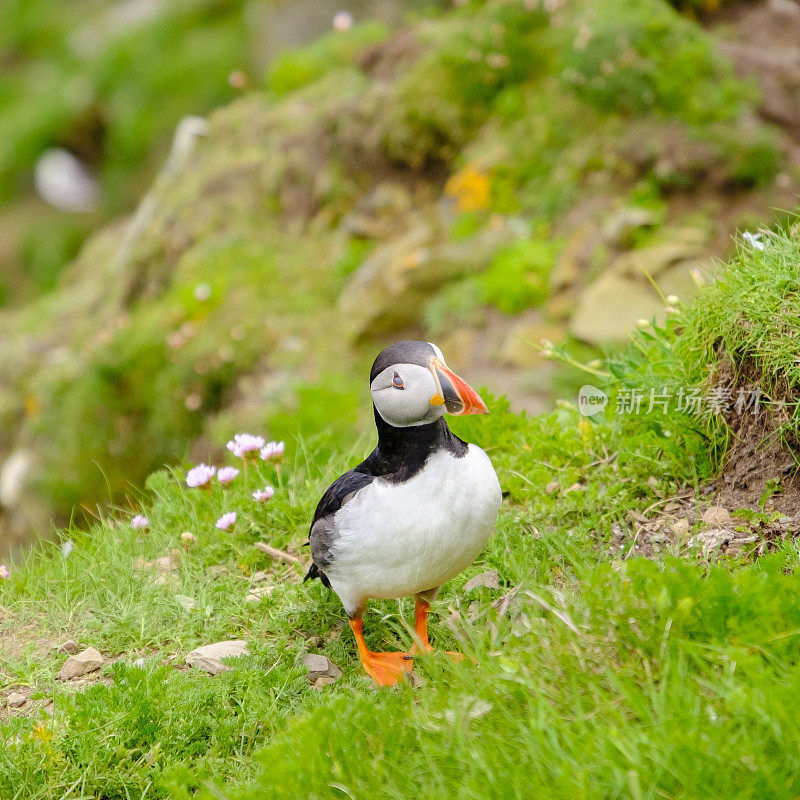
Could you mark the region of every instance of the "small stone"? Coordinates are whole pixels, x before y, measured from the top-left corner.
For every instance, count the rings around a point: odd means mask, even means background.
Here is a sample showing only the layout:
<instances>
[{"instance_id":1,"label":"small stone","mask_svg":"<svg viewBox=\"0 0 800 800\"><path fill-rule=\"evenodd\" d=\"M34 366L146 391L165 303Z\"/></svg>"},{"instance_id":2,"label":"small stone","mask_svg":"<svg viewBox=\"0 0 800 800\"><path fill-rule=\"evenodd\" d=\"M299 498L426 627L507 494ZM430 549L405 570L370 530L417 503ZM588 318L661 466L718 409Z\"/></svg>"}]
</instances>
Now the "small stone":
<instances>
[{"instance_id":1,"label":"small stone","mask_svg":"<svg viewBox=\"0 0 800 800\"><path fill-rule=\"evenodd\" d=\"M63 681L81 677L97 670L104 664L103 659L100 653L94 648L90 647L80 653L69 657L64 663L58 675L58 679Z\"/></svg>"},{"instance_id":2,"label":"small stone","mask_svg":"<svg viewBox=\"0 0 800 800\"><path fill-rule=\"evenodd\" d=\"M470 579L464 584L463 589L466 592L478 587L483 587L495 589L500 589L498 572L494 571L487 571Z\"/></svg>"},{"instance_id":3,"label":"small stone","mask_svg":"<svg viewBox=\"0 0 800 800\"><path fill-rule=\"evenodd\" d=\"M559 489L560 485L557 481L553 481L548 483L545 488L545 492L547 495L551 495Z\"/></svg>"},{"instance_id":4,"label":"small stone","mask_svg":"<svg viewBox=\"0 0 800 800\"><path fill-rule=\"evenodd\" d=\"M321 689L325 686L335 684L336 679L332 677L327 675L319 676L314 682L313 680L312 686L317 689Z\"/></svg>"},{"instance_id":5,"label":"small stone","mask_svg":"<svg viewBox=\"0 0 800 800\"><path fill-rule=\"evenodd\" d=\"M689 529L689 522L687 518L683 518L672 524L672 528L673 532L677 538L681 539L687 536Z\"/></svg>"},{"instance_id":6,"label":"small stone","mask_svg":"<svg viewBox=\"0 0 800 800\"><path fill-rule=\"evenodd\" d=\"M158 558L148 566L154 566L157 572L165 574L177 570L177 564L173 556L174 555L166 555Z\"/></svg>"},{"instance_id":7,"label":"small stone","mask_svg":"<svg viewBox=\"0 0 800 800\"><path fill-rule=\"evenodd\" d=\"M255 584L256 583L261 583L266 582L270 580L272 576L268 571L255 571L251 576L251 582Z\"/></svg>"},{"instance_id":8,"label":"small stone","mask_svg":"<svg viewBox=\"0 0 800 800\"><path fill-rule=\"evenodd\" d=\"M274 590L275 586L264 586L260 587L254 587L250 589L245 599L248 602L258 602L264 597L269 596Z\"/></svg>"},{"instance_id":9,"label":"small stone","mask_svg":"<svg viewBox=\"0 0 800 800\"><path fill-rule=\"evenodd\" d=\"M24 694L13 692L6 697L7 706L11 708L18 708L22 706L27 702L27 698Z\"/></svg>"},{"instance_id":10,"label":"small stone","mask_svg":"<svg viewBox=\"0 0 800 800\"><path fill-rule=\"evenodd\" d=\"M308 671L309 682L313 684L320 678L325 677L335 680L341 676L342 670L324 655L311 653L305 653L302 658L303 663Z\"/></svg>"},{"instance_id":11,"label":"small stone","mask_svg":"<svg viewBox=\"0 0 800 800\"><path fill-rule=\"evenodd\" d=\"M597 243L597 231L593 224L584 224L574 229L556 262L550 276L550 287L554 295L564 290L568 289L578 283L592 249Z\"/></svg>"},{"instance_id":12,"label":"small stone","mask_svg":"<svg viewBox=\"0 0 800 800\"><path fill-rule=\"evenodd\" d=\"M173 554L160 557L152 561L145 561L141 556L134 560L134 568L138 570L153 570L162 575L177 571L178 567L177 560Z\"/></svg>"},{"instance_id":13,"label":"small stone","mask_svg":"<svg viewBox=\"0 0 800 800\"><path fill-rule=\"evenodd\" d=\"M732 517L729 511L725 508L721 506L712 506L703 511L702 518L705 523L712 526L722 526L730 524L732 521Z\"/></svg>"},{"instance_id":14,"label":"small stone","mask_svg":"<svg viewBox=\"0 0 800 800\"><path fill-rule=\"evenodd\" d=\"M605 222L602 229L603 237L608 241L614 244L626 242L632 233L640 228L654 226L657 221L654 213L647 209L639 207L627 207L619 210L611 215Z\"/></svg>"},{"instance_id":15,"label":"small stone","mask_svg":"<svg viewBox=\"0 0 800 800\"><path fill-rule=\"evenodd\" d=\"M214 675L230 670L230 666L223 663L221 659L236 657L248 654L247 645L244 640L228 640L199 647L187 654L185 661L191 666Z\"/></svg>"},{"instance_id":16,"label":"small stone","mask_svg":"<svg viewBox=\"0 0 800 800\"><path fill-rule=\"evenodd\" d=\"M61 148L51 148L44 151L37 159L34 166L34 185L38 193L48 204L61 211L83 213L91 211L95 208L99 192L98 184L85 164L69 151Z\"/></svg>"},{"instance_id":17,"label":"small stone","mask_svg":"<svg viewBox=\"0 0 800 800\"><path fill-rule=\"evenodd\" d=\"M689 242L672 241L655 244L641 249L629 251L617 257L611 265L610 270L621 276L637 279L642 275L642 270L654 278L666 271L668 267L676 263L697 257L699 253L698 245Z\"/></svg>"},{"instance_id":18,"label":"small stone","mask_svg":"<svg viewBox=\"0 0 800 800\"><path fill-rule=\"evenodd\" d=\"M69 639L63 643L55 647L56 652L70 655L74 655L80 652L81 648L74 640Z\"/></svg>"},{"instance_id":19,"label":"small stone","mask_svg":"<svg viewBox=\"0 0 800 800\"><path fill-rule=\"evenodd\" d=\"M624 342L641 317L648 320L652 317L664 318L662 300L637 279L619 275L609 270L603 274L581 294L569 324L571 333L577 338L590 343L600 345L611 342Z\"/></svg>"},{"instance_id":20,"label":"small stone","mask_svg":"<svg viewBox=\"0 0 800 800\"><path fill-rule=\"evenodd\" d=\"M179 604L185 611L190 611L194 610L195 606L195 602L193 598L185 595L175 594L175 599Z\"/></svg>"},{"instance_id":21,"label":"small stone","mask_svg":"<svg viewBox=\"0 0 800 800\"><path fill-rule=\"evenodd\" d=\"M696 541L700 543L705 553L707 553L720 547L724 544L730 541L733 535L730 531L724 529L714 528L702 532L697 535Z\"/></svg>"}]
</instances>

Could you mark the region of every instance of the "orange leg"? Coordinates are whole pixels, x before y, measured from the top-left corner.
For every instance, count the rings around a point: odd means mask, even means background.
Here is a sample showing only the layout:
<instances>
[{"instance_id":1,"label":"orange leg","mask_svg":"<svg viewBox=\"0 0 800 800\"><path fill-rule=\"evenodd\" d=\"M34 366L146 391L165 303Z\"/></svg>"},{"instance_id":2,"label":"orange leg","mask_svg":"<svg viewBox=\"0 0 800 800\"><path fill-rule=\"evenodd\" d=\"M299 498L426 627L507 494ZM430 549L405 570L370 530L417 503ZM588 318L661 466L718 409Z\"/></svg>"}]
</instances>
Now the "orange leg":
<instances>
[{"instance_id":1,"label":"orange leg","mask_svg":"<svg viewBox=\"0 0 800 800\"><path fill-rule=\"evenodd\" d=\"M416 636L419 642L415 642L411 649L410 653L425 652L431 652L434 648L429 643L427 627L427 620L430 604L422 600L417 599L415 605L415 630ZM463 655L457 652L447 651L447 653L454 661L462 661Z\"/></svg>"},{"instance_id":2,"label":"orange leg","mask_svg":"<svg viewBox=\"0 0 800 800\"><path fill-rule=\"evenodd\" d=\"M362 665L367 673L379 686L391 686L405 679L405 675L410 672L413 667L413 660L411 656L401 652L373 652L368 649L363 637L363 621L359 618L349 620L355 637Z\"/></svg>"},{"instance_id":3,"label":"orange leg","mask_svg":"<svg viewBox=\"0 0 800 800\"><path fill-rule=\"evenodd\" d=\"M429 642L427 628L427 619L430 605L424 601L416 600L415 607L415 630L416 636L419 641L414 643L411 652L414 653L421 651L428 652L434 649Z\"/></svg>"}]
</instances>

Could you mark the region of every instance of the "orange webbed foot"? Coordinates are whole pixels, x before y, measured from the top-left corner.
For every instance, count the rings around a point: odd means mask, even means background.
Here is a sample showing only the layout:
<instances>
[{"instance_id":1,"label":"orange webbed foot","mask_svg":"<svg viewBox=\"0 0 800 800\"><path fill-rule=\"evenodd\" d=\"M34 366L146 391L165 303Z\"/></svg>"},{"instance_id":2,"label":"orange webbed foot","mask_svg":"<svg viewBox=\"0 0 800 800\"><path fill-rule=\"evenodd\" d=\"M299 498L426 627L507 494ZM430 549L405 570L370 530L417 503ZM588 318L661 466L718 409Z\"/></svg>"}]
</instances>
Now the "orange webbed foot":
<instances>
[{"instance_id":1,"label":"orange webbed foot","mask_svg":"<svg viewBox=\"0 0 800 800\"><path fill-rule=\"evenodd\" d=\"M400 652L371 652L361 657L362 665L369 676L380 686L392 686L399 682L404 681L413 668L413 659L410 655Z\"/></svg>"},{"instance_id":2,"label":"orange webbed foot","mask_svg":"<svg viewBox=\"0 0 800 800\"><path fill-rule=\"evenodd\" d=\"M405 680L406 676L413 669L413 658L408 654L401 652L373 652L368 649L363 637L363 621L359 618L350 619L350 625L355 637L362 665L367 674L380 686L392 686L401 681Z\"/></svg>"}]
</instances>

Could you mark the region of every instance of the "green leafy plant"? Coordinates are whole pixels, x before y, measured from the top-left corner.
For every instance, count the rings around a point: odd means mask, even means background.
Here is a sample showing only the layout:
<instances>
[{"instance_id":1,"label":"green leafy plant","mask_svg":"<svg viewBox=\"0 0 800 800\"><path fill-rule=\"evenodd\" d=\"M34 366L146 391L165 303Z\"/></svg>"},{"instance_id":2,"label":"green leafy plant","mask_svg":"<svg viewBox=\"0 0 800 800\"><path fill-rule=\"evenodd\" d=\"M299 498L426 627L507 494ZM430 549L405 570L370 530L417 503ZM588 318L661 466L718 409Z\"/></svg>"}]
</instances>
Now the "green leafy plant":
<instances>
[{"instance_id":1,"label":"green leafy plant","mask_svg":"<svg viewBox=\"0 0 800 800\"><path fill-rule=\"evenodd\" d=\"M511 314L519 312L532 305L539 305L546 299L549 289L549 276L560 248L559 242L549 239L525 239L501 249L481 278L487 302L492 304L505 313Z\"/></svg>"}]
</instances>

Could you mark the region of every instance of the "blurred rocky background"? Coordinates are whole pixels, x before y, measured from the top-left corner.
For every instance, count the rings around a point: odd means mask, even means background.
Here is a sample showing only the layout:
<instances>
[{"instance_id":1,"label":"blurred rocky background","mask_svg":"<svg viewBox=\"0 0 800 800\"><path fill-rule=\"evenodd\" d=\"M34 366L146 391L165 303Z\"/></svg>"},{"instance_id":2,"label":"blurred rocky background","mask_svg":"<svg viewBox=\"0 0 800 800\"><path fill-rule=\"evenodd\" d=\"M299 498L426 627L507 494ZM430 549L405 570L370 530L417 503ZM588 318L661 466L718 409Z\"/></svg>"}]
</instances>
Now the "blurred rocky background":
<instances>
[{"instance_id":1,"label":"blurred rocky background","mask_svg":"<svg viewBox=\"0 0 800 800\"><path fill-rule=\"evenodd\" d=\"M800 185L800 4L794 0L736 3L603 0L367 1L1 0L0 16L0 552L105 503L120 503L163 461L209 455L213 443L250 428L287 438L336 424L350 438L367 399L364 375L373 354L390 338L419 337L436 340L456 369L531 413L584 382L585 375L542 358L553 343L584 363L624 342L637 321L663 318L665 307L713 278L715 260L731 249L735 233L790 221Z\"/></svg>"}]
</instances>

